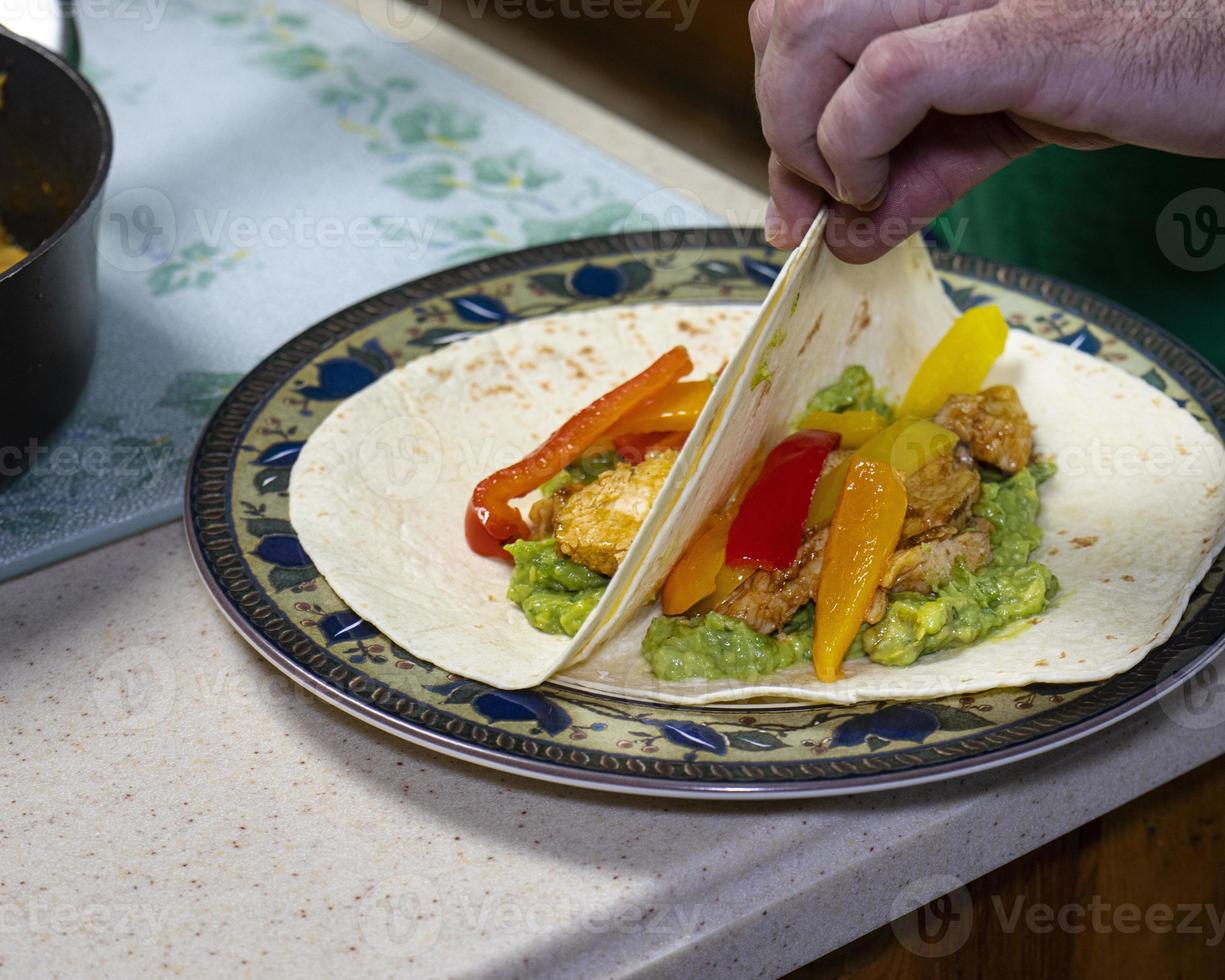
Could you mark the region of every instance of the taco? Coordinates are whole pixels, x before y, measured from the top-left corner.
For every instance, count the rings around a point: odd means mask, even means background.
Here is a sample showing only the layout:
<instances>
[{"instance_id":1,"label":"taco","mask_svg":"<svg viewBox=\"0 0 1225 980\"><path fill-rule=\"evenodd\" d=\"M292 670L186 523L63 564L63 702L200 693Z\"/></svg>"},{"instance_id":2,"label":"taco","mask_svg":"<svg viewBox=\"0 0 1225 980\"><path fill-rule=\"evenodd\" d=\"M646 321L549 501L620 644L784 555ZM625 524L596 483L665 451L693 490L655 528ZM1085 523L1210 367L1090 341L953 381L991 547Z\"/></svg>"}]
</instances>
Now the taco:
<instances>
[{"instance_id":1,"label":"taco","mask_svg":"<svg viewBox=\"0 0 1225 980\"><path fill-rule=\"evenodd\" d=\"M779 296L806 273L819 248L815 238L791 255L763 307L657 304L541 318L480 334L399 368L340 405L312 434L293 469L290 488L291 519L307 553L338 595L393 641L441 668L504 688L532 687L596 648L620 591L652 545L661 523L714 444L726 435L723 406L748 370L756 339L773 324ZM588 495L573 491L591 483Z\"/></svg>"},{"instance_id":2,"label":"taco","mask_svg":"<svg viewBox=\"0 0 1225 980\"><path fill-rule=\"evenodd\" d=\"M1189 414L1136 378L1068 348L1011 330L994 307L960 313L949 301L921 243L914 240L869 267L848 267L823 251L818 227L791 258L762 308L654 305L530 321L481 335L397 370L337 409L310 438L292 474L291 517L307 552L338 594L396 643L448 671L506 688L529 687L547 679L602 692L677 704L772 698L843 703L879 698L922 698L1005 686L1097 680L1127 669L1171 633L1194 587L1223 543L1225 452ZM1117 464L1122 459L1176 461L1129 477Z\"/></svg>"}]
</instances>

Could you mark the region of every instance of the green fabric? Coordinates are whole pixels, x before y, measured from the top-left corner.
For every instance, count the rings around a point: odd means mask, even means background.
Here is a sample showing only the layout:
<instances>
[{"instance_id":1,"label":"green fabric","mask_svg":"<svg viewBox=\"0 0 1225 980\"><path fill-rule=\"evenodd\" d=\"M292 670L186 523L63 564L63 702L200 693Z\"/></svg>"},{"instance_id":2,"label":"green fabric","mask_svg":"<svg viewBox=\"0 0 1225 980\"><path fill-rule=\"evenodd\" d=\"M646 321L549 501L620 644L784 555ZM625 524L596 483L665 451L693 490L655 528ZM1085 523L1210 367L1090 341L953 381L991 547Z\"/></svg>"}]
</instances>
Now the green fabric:
<instances>
[{"instance_id":1,"label":"green fabric","mask_svg":"<svg viewBox=\"0 0 1225 980\"><path fill-rule=\"evenodd\" d=\"M1046 148L1022 159L983 184L938 220L933 230L946 247L1033 269L1084 286L1145 316L1184 339L1221 368L1225 364L1225 214L1225 161L1184 158L1132 146L1093 152Z\"/></svg>"}]
</instances>

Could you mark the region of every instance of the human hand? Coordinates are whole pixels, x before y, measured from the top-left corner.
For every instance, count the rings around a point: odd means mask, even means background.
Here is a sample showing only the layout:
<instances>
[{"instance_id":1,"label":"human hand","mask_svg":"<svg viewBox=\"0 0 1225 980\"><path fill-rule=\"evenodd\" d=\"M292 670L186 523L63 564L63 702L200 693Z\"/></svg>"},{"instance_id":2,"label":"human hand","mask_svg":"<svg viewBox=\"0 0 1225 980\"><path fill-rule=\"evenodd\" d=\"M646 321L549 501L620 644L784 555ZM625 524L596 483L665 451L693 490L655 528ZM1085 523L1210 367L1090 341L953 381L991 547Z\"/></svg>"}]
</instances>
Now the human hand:
<instances>
[{"instance_id":1,"label":"human hand","mask_svg":"<svg viewBox=\"0 0 1225 980\"><path fill-rule=\"evenodd\" d=\"M796 246L823 204L833 205L826 238L834 252L847 261L868 262L904 240L977 185L1015 159L1045 144L1093 150L1123 142L1195 156L1225 157L1225 0L755 0L749 17L757 64L757 95L766 138L772 149L767 234L780 248Z\"/></svg>"}]
</instances>

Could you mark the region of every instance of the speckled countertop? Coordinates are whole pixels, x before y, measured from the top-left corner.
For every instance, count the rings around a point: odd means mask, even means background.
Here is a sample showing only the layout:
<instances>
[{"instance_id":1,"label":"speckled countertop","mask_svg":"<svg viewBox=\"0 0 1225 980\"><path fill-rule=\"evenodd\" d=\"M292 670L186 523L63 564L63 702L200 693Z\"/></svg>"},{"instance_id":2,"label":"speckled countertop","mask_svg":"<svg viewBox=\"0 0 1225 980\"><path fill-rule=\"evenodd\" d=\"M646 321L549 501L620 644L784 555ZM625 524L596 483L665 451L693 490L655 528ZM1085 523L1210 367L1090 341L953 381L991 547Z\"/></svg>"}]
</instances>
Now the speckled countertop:
<instances>
[{"instance_id":1,"label":"speckled countertop","mask_svg":"<svg viewBox=\"0 0 1225 980\"><path fill-rule=\"evenodd\" d=\"M160 970L194 976L369 975L508 977L659 975L743 978L776 976L822 954L1225 751L1225 700L1189 716L1178 700L1154 708L1084 742L1001 770L916 789L844 799L762 804L655 801L566 789L478 769L397 741L319 702L268 666L231 630L196 577L180 527L170 525L0 587L0 976L132 976ZM425 45L541 112L740 223L760 219L760 198L441 27Z\"/></svg>"},{"instance_id":2,"label":"speckled countertop","mask_svg":"<svg viewBox=\"0 0 1225 980\"><path fill-rule=\"evenodd\" d=\"M1002 770L928 787L838 800L728 805L623 798L527 781L454 762L364 726L289 684L231 630L196 579L179 526L162 528L0 587L0 617L7 641L0 656L0 974L133 976L160 968L192 975L408 974L434 976L700 975L706 978L776 976L866 932L949 886L943 875L966 881L1225 751L1225 726L1197 714L1195 731L1180 723L1178 706L1157 707L1083 743Z\"/></svg>"}]
</instances>

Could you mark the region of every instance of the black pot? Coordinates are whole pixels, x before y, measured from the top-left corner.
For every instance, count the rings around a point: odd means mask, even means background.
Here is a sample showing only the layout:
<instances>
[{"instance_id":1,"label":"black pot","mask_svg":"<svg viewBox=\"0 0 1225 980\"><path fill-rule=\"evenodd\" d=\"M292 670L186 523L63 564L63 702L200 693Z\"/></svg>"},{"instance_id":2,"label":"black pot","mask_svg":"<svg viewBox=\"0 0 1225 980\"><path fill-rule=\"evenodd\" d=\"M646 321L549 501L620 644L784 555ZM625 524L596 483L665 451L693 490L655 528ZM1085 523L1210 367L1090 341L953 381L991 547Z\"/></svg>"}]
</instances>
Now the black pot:
<instances>
[{"instance_id":1,"label":"black pot","mask_svg":"<svg viewBox=\"0 0 1225 980\"><path fill-rule=\"evenodd\" d=\"M0 482L21 470L42 441L69 413L85 384L95 348L97 298L94 229L103 184L112 156L112 135L109 119L94 88L74 69L44 49L0 29L0 74L6 74L0 107L0 218L12 237L31 254L0 275Z\"/></svg>"}]
</instances>

